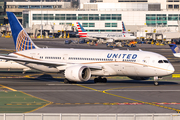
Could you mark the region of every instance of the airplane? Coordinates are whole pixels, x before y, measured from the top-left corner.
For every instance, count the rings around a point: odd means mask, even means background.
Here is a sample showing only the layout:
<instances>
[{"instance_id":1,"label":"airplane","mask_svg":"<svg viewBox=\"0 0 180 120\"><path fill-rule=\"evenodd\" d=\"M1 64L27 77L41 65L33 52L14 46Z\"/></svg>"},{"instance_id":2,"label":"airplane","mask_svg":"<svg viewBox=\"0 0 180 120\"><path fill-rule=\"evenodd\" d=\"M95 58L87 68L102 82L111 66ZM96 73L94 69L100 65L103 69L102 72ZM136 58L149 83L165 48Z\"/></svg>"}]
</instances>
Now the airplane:
<instances>
[{"instance_id":1,"label":"airplane","mask_svg":"<svg viewBox=\"0 0 180 120\"><path fill-rule=\"evenodd\" d=\"M76 22L77 27L78 31L77 37L78 35L81 38L89 39L90 40L97 41L101 39L102 39L106 42L113 42L126 41L135 40L136 38L133 34L126 32L126 30L123 21L122 24L123 32L117 33L87 33L86 31L79 22Z\"/></svg>"},{"instance_id":2,"label":"airplane","mask_svg":"<svg viewBox=\"0 0 180 120\"><path fill-rule=\"evenodd\" d=\"M180 57L180 51L179 47L175 44L169 44L170 47L172 51L174 56L176 57Z\"/></svg>"},{"instance_id":3,"label":"airplane","mask_svg":"<svg viewBox=\"0 0 180 120\"><path fill-rule=\"evenodd\" d=\"M7 12L7 14L11 28L12 34L14 41L16 52L8 54L7 56L0 55L0 59L11 60L17 62L21 62L21 64L30 68L45 72L59 73L63 73L65 77L64 83L81 82L89 81L92 76L96 77L94 80L95 83L100 82L107 82L106 76L127 76L132 79L139 80L145 80L151 77L154 77L154 85L158 85L159 78L172 74L174 72L174 68L167 58L157 53L139 50L116 50L118 49L110 50L86 49L48 48L40 48L34 44L16 17L12 12Z\"/></svg>"}]
</instances>

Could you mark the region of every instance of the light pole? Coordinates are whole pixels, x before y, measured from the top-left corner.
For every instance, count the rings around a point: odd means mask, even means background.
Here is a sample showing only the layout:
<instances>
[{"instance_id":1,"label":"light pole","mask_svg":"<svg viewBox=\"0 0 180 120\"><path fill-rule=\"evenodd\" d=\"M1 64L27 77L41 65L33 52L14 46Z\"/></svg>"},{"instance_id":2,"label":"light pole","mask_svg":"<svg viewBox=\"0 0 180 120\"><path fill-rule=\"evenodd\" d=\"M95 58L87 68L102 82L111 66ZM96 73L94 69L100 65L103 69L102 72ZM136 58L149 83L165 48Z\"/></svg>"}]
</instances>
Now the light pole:
<instances>
[{"instance_id":1,"label":"light pole","mask_svg":"<svg viewBox=\"0 0 180 120\"><path fill-rule=\"evenodd\" d=\"M41 39L42 37L42 0L41 1Z\"/></svg>"}]
</instances>

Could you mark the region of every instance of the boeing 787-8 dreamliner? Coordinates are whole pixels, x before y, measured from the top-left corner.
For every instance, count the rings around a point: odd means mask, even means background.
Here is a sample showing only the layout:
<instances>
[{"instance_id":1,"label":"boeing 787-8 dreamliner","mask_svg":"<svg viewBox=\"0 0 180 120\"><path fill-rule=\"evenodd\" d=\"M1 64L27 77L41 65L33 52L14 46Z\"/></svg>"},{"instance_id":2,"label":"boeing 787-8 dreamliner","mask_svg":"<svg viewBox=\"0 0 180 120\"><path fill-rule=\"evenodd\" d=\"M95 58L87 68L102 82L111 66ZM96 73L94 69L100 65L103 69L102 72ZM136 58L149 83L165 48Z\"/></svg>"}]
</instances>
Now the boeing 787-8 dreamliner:
<instances>
[{"instance_id":1,"label":"boeing 787-8 dreamliner","mask_svg":"<svg viewBox=\"0 0 180 120\"><path fill-rule=\"evenodd\" d=\"M10 12L7 12L8 17L10 24L13 38L15 44L16 52L8 54L10 56L0 56L0 59L3 59L15 61L21 64L30 68L46 72L64 73L65 78L64 81L65 83L74 82L82 82L87 81L93 76L98 77L94 79L94 82L107 82L106 76L127 76L130 78L138 80L144 80L150 77L154 77L155 85L158 85L158 78L161 77L172 74L174 72L174 68L167 58L157 53L139 50L140 51L128 50L106 50L84 49L80 49L48 48L40 48L34 44L14 14Z\"/></svg>"}]
</instances>

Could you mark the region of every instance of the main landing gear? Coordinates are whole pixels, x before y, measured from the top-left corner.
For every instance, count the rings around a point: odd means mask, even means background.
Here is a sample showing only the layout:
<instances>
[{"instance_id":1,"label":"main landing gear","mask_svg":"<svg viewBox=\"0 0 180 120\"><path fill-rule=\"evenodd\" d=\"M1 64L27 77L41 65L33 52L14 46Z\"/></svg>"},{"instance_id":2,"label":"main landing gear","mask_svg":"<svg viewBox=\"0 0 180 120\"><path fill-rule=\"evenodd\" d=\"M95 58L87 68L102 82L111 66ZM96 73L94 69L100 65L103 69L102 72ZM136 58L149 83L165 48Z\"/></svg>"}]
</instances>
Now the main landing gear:
<instances>
[{"instance_id":1,"label":"main landing gear","mask_svg":"<svg viewBox=\"0 0 180 120\"><path fill-rule=\"evenodd\" d=\"M94 83L101 82L102 83L106 83L107 81L107 79L105 78L99 77L94 79Z\"/></svg>"}]
</instances>

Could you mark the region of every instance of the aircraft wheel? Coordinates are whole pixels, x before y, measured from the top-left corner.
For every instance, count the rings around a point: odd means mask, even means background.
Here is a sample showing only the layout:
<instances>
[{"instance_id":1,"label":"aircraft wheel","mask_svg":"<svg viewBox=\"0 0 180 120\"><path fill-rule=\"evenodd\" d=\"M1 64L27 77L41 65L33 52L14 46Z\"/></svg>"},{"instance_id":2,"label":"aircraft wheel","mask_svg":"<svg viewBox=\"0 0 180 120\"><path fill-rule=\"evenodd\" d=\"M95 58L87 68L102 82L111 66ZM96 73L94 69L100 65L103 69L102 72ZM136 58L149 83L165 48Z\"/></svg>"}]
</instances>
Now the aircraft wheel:
<instances>
[{"instance_id":1,"label":"aircraft wheel","mask_svg":"<svg viewBox=\"0 0 180 120\"><path fill-rule=\"evenodd\" d=\"M155 86L158 86L159 84L156 80L154 83Z\"/></svg>"},{"instance_id":2,"label":"aircraft wheel","mask_svg":"<svg viewBox=\"0 0 180 120\"><path fill-rule=\"evenodd\" d=\"M95 78L94 81L94 83L97 83L98 82L98 78Z\"/></svg>"},{"instance_id":3,"label":"aircraft wheel","mask_svg":"<svg viewBox=\"0 0 180 120\"><path fill-rule=\"evenodd\" d=\"M102 79L103 83L106 83L108 81L106 80L108 79L104 78Z\"/></svg>"}]
</instances>

